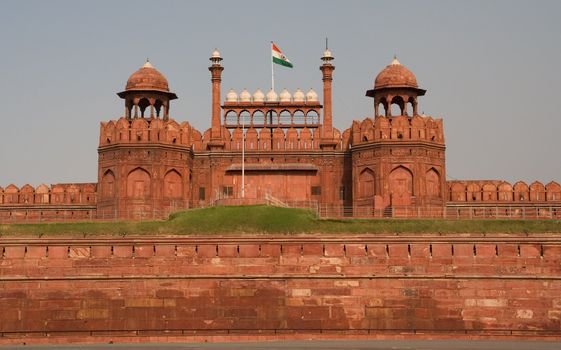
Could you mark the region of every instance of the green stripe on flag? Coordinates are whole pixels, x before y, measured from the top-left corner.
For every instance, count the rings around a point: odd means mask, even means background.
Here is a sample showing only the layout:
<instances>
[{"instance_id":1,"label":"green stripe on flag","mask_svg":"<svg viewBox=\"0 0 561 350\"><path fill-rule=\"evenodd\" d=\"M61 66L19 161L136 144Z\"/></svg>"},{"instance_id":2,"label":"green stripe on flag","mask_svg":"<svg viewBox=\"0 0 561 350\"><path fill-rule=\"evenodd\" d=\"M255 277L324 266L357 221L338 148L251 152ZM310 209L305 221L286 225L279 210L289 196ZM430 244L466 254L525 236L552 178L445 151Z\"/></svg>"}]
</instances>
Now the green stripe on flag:
<instances>
[{"instance_id":1,"label":"green stripe on flag","mask_svg":"<svg viewBox=\"0 0 561 350\"><path fill-rule=\"evenodd\" d=\"M289 62L276 57L273 57L273 62L280 65L291 68L293 68L293 64Z\"/></svg>"}]
</instances>

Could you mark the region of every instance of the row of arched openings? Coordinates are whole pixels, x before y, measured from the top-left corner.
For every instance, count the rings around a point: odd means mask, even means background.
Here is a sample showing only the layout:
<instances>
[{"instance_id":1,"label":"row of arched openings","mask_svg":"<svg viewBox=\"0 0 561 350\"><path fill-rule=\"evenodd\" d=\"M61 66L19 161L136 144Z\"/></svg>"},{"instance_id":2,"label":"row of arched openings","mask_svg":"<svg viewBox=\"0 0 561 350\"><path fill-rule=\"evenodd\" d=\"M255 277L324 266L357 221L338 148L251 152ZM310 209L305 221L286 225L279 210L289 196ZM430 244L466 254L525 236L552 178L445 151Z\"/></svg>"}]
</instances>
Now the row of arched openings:
<instances>
[{"instance_id":1,"label":"row of arched openings","mask_svg":"<svg viewBox=\"0 0 561 350\"><path fill-rule=\"evenodd\" d=\"M142 167L138 167L129 172L127 176L126 189L127 197L140 200L150 198L152 191L152 179L150 173ZM181 174L176 169L172 169L165 173L164 179L164 198L173 199L183 197L183 182ZM116 177L112 170L107 170L104 174L101 183L101 194L103 199L114 199L116 196Z\"/></svg>"},{"instance_id":2,"label":"row of arched openings","mask_svg":"<svg viewBox=\"0 0 561 350\"><path fill-rule=\"evenodd\" d=\"M284 110L277 114L277 112L273 110L265 111L257 110L252 113L246 110L239 113L233 111L229 111L225 114L224 123L227 126L236 126L244 124L248 126L251 125L255 126L276 125L290 126L291 125L315 125L319 124L319 115L317 111L313 110L305 112L301 110L297 110L292 113L288 110Z\"/></svg>"},{"instance_id":3,"label":"row of arched openings","mask_svg":"<svg viewBox=\"0 0 561 350\"><path fill-rule=\"evenodd\" d=\"M401 96L393 96L390 103L386 97L380 98L375 107L375 116L396 116L405 115L410 116L417 115L417 103L415 97L404 98Z\"/></svg>"},{"instance_id":4,"label":"row of arched openings","mask_svg":"<svg viewBox=\"0 0 561 350\"><path fill-rule=\"evenodd\" d=\"M414 196L413 173L409 169L403 166L398 166L391 171L388 178L389 188L390 194L400 196ZM376 187L376 179L374 171L369 168L365 168L359 175L359 198L370 198L379 193ZM431 168L425 173L426 187L426 195L430 198L441 198L440 174L433 168Z\"/></svg>"}]
</instances>

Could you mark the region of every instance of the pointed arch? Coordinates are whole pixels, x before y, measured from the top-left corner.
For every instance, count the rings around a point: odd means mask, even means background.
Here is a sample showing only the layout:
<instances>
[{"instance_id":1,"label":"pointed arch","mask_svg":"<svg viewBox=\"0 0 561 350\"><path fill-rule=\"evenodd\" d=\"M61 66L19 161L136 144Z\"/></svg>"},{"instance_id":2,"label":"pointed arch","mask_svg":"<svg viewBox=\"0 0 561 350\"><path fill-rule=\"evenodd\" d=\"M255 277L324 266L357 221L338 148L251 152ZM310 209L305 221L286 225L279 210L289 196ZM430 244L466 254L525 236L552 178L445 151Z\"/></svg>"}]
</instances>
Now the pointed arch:
<instances>
[{"instance_id":1,"label":"pointed arch","mask_svg":"<svg viewBox=\"0 0 561 350\"><path fill-rule=\"evenodd\" d=\"M440 173L432 166L426 173L425 177L426 179L426 189L427 193L426 193L429 198L442 198L441 189L441 180Z\"/></svg>"},{"instance_id":2,"label":"pointed arch","mask_svg":"<svg viewBox=\"0 0 561 350\"><path fill-rule=\"evenodd\" d=\"M514 201L520 201L524 202L529 200L529 189L528 185L524 182L520 181L514 184Z\"/></svg>"},{"instance_id":3,"label":"pointed arch","mask_svg":"<svg viewBox=\"0 0 561 350\"><path fill-rule=\"evenodd\" d=\"M509 202L513 201L513 187L510 183L506 182L503 182L498 185L498 200L501 201Z\"/></svg>"},{"instance_id":4,"label":"pointed arch","mask_svg":"<svg viewBox=\"0 0 561 350\"><path fill-rule=\"evenodd\" d=\"M169 199L177 199L183 197L183 183L181 174L175 169L171 169L164 175L164 198Z\"/></svg>"},{"instance_id":5,"label":"pointed arch","mask_svg":"<svg viewBox=\"0 0 561 350\"><path fill-rule=\"evenodd\" d=\"M534 202L545 201L546 199L546 191L545 187L541 182L537 181L534 181L529 187L529 195L530 201Z\"/></svg>"},{"instance_id":6,"label":"pointed arch","mask_svg":"<svg viewBox=\"0 0 561 350\"><path fill-rule=\"evenodd\" d=\"M292 125L292 116L290 112L288 110L284 109L279 114L279 120L281 125L283 126L287 126Z\"/></svg>"},{"instance_id":7,"label":"pointed arch","mask_svg":"<svg viewBox=\"0 0 561 350\"><path fill-rule=\"evenodd\" d=\"M358 198L370 198L374 196L376 191L375 184L375 174L373 170L367 167L368 168L363 169L359 176L359 189Z\"/></svg>"},{"instance_id":8,"label":"pointed arch","mask_svg":"<svg viewBox=\"0 0 561 350\"><path fill-rule=\"evenodd\" d=\"M495 184L491 183L484 183L482 187L482 196L483 201L496 201L497 199L497 187Z\"/></svg>"},{"instance_id":9,"label":"pointed arch","mask_svg":"<svg viewBox=\"0 0 561 350\"><path fill-rule=\"evenodd\" d=\"M390 173L389 178L389 190L392 195L396 195L400 197L406 196L410 196L414 195L413 182L413 172L401 164L393 169Z\"/></svg>"},{"instance_id":10,"label":"pointed arch","mask_svg":"<svg viewBox=\"0 0 561 350\"><path fill-rule=\"evenodd\" d=\"M225 113L224 114L224 125L231 126L235 126L239 124L238 121L238 117L237 113L233 110L229 110Z\"/></svg>"},{"instance_id":11,"label":"pointed arch","mask_svg":"<svg viewBox=\"0 0 561 350\"><path fill-rule=\"evenodd\" d=\"M31 185L27 184L26 184L20 189L19 194L19 203L32 204L34 200L34 189Z\"/></svg>"},{"instance_id":12,"label":"pointed arch","mask_svg":"<svg viewBox=\"0 0 561 350\"><path fill-rule=\"evenodd\" d=\"M551 181L546 186L547 201L561 201L561 187L557 182Z\"/></svg>"},{"instance_id":13,"label":"pointed arch","mask_svg":"<svg viewBox=\"0 0 561 350\"><path fill-rule=\"evenodd\" d=\"M469 183L466 189L466 193L467 201L481 201L481 188L479 184L475 183Z\"/></svg>"},{"instance_id":14,"label":"pointed arch","mask_svg":"<svg viewBox=\"0 0 561 350\"><path fill-rule=\"evenodd\" d=\"M137 167L128 174L127 179L127 197L131 198L140 199L145 199L149 197L151 193L151 177L148 171L141 167Z\"/></svg>"},{"instance_id":15,"label":"pointed arch","mask_svg":"<svg viewBox=\"0 0 561 350\"><path fill-rule=\"evenodd\" d=\"M450 199L451 201L464 202L466 201L466 187L464 183L458 182L453 182L451 186L450 187Z\"/></svg>"},{"instance_id":16,"label":"pointed arch","mask_svg":"<svg viewBox=\"0 0 561 350\"><path fill-rule=\"evenodd\" d=\"M251 120L247 119L245 119L245 124L246 126L253 125L257 126L262 127L266 124L266 120L265 113L261 110L256 110L252 113L251 118ZM241 114L240 112L240 118L244 117L244 110ZM241 118L240 120L240 124L242 123L242 119Z\"/></svg>"},{"instance_id":17,"label":"pointed arch","mask_svg":"<svg viewBox=\"0 0 561 350\"><path fill-rule=\"evenodd\" d=\"M104 199L109 199L114 197L115 195L115 176L112 170L108 169L104 173L102 177L101 184L101 197Z\"/></svg>"}]
</instances>

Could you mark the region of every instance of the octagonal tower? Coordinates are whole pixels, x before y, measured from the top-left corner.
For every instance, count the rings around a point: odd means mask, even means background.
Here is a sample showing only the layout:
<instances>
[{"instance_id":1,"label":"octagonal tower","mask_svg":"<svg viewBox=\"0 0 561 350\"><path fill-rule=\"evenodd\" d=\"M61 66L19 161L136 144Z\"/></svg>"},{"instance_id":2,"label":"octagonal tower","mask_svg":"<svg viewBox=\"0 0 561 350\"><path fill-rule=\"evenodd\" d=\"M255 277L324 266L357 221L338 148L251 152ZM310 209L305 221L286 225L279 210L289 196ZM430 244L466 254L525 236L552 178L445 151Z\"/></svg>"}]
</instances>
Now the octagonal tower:
<instances>
[{"instance_id":1,"label":"octagonal tower","mask_svg":"<svg viewBox=\"0 0 561 350\"><path fill-rule=\"evenodd\" d=\"M167 79L147 61L143 66L129 77L124 90L117 95L125 100L125 115L119 119L101 123L100 134L98 169L98 192L97 213L100 218L158 218L167 216L171 211L188 207L190 170L192 155L192 129L188 123L179 124L169 117L170 101L178 97L170 91Z\"/></svg>"},{"instance_id":2,"label":"octagonal tower","mask_svg":"<svg viewBox=\"0 0 561 350\"><path fill-rule=\"evenodd\" d=\"M353 201L356 206L364 206L382 209L417 206L424 208L442 208L445 202L446 189L445 164L445 147L442 120L418 114L418 97L424 95L426 90L419 88L415 75L395 58L376 76L373 89L367 91L365 95L374 98L374 118L366 118L361 122L355 121L351 129L353 172ZM397 107L392 114L392 105Z\"/></svg>"}]
</instances>

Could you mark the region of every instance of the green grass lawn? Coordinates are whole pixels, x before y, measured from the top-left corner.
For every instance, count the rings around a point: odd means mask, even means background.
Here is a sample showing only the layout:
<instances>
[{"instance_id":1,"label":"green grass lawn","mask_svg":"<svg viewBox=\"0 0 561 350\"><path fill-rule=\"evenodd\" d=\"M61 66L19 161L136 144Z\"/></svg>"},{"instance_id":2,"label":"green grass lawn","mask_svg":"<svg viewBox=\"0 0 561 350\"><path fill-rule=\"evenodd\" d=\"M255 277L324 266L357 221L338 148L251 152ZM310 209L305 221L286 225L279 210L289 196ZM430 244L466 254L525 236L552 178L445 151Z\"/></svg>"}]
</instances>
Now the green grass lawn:
<instances>
[{"instance_id":1,"label":"green grass lawn","mask_svg":"<svg viewBox=\"0 0 561 350\"><path fill-rule=\"evenodd\" d=\"M0 225L0 236L5 237L107 236L144 235L194 235L217 234L300 234L310 233L341 234L347 233L356 234L390 234L401 233L420 234L424 233L439 234L464 233L561 233L561 221L557 220L395 220L387 219L357 220L319 220L311 210L283 208L264 206L241 206L239 207L216 207L190 210L172 215L169 220L136 222L126 221L104 222L54 223L28 224L12 224Z\"/></svg>"}]
</instances>

